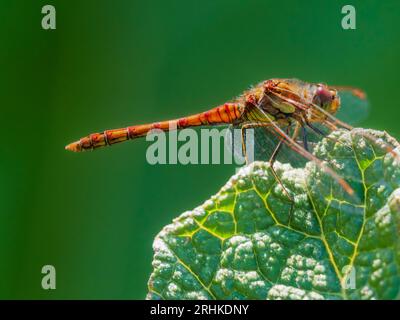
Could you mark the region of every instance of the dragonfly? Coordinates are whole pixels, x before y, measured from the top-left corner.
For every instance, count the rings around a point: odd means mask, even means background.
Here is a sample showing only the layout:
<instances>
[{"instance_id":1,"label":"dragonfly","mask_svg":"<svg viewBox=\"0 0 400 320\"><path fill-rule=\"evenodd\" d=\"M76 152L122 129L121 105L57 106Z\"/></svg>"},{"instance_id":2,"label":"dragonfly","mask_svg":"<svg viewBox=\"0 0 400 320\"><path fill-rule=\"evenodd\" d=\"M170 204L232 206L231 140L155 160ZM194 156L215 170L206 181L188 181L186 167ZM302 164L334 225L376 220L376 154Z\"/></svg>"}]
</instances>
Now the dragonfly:
<instances>
[{"instance_id":1,"label":"dragonfly","mask_svg":"<svg viewBox=\"0 0 400 320\"><path fill-rule=\"evenodd\" d=\"M311 83L296 79L270 79L261 82L249 89L233 100L200 113L171 120L131 126L91 134L67 145L65 149L75 152L87 151L146 136L151 131L157 129L164 131L175 130L192 127L207 126L229 125L233 128L240 128L242 137L241 141L243 153L246 157L246 130L255 128L262 129L266 136L275 137L274 142L268 146L269 151L269 159L263 159L269 161L271 171L276 179L281 185L289 200L293 200L289 193L283 185L280 178L274 169L274 163L284 146L293 153L313 162L328 174L350 195L355 192L343 177L328 166L310 151L309 131L318 137L328 137L326 130L330 132L338 129L353 130L352 126L336 117L342 102L340 97L347 96L346 101L366 101L366 95L361 89L343 86L329 86L323 83ZM363 110L354 110L353 115L363 115ZM393 148L388 145L387 150L392 152ZM257 142L259 145L262 140L256 138ZM372 140L375 137L366 137Z\"/></svg>"}]
</instances>

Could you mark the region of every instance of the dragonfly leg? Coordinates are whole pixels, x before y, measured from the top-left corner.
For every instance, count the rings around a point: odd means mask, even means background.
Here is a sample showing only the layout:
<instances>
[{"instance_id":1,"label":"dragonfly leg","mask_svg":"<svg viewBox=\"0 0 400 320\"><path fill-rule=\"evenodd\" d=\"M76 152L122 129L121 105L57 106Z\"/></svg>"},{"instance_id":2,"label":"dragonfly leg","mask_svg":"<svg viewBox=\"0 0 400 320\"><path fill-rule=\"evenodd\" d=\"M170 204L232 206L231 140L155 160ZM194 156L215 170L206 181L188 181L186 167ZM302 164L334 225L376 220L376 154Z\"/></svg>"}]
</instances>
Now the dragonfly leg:
<instances>
[{"instance_id":1,"label":"dragonfly leg","mask_svg":"<svg viewBox=\"0 0 400 320\"><path fill-rule=\"evenodd\" d=\"M242 147L242 151L245 158L246 164L247 165L249 164L248 157L247 157L246 140L246 129L251 127L245 124L241 128Z\"/></svg>"},{"instance_id":2,"label":"dragonfly leg","mask_svg":"<svg viewBox=\"0 0 400 320\"><path fill-rule=\"evenodd\" d=\"M275 149L269 160L270 168L271 172L278 183L280 184L285 195L288 199L290 203L289 217L288 224L290 226L294 208L294 200L284 185L281 179L276 172L274 168L274 163L280 151L283 144L283 139L280 139L280 140ZM287 133L289 133L289 127L290 129L289 125L286 130Z\"/></svg>"},{"instance_id":3,"label":"dragonfly leg","mask_svg":"<svg viewBox=\"0 0 400 320\"><path fill-rule=\"evenodd\" d=\"M288 199L290 203L290 205L288 225L290 225L293 213L294 207L294 201L292 197L284 185L281 179L277 173L274 168L274 163L284 142L284 138L281 138L278 143L273 152L269 160L270 168L270 170L275 179L280 185L282 188L283 192ZM251 123L245 124L242 126L242 130L246 130L246 129L250 128L263 127L268 127L269 125L268 123L264 123L260 122L262 123ZM290 128L290 126L287 126L286 131L287 134L289 134ZM246 151L246 147L244 142L242 141L242 146ZM242 132L242 138L243 140L243 131ZM297 136L298 132L298 130L296 134Z\"/></svg>"},{"instance_id":4,"label":"dragonfly leg","mask_svg":"<svg viewBox=\"0 0 400 320\"><path fill-rule=\"evenodd\" d=\"M291 138L294 140L296 140L299 134L300 128L301 127L302 127L300 123L298 121L296 124Z\"/></svg>"},{"instance_id":5,"label":"dragonfly leg","mask_svg":"<svg viewBox=\"0 0 400 320\"><path fill-rule=\"evenodd\" d=\"M307 121L305 121L306 125L316 133L327 139L331 141L339 144L349 149L351 149L351 148L341 141L335 138L329 136L317 127L316 127L309 122ZM332 124L326 124L326 122L323 122L323 125L324 124L332 130L337 130L338 128Z\"/></svg>"},{"instance_id":6,"label":"dragonfly leg","mask_svg":"<svg viewBox=\"0 0 400 320\"><path fill-rule=\"evenodd\" d=\"M308 151L309 151L308 144L307 131L305 127L303 125L302 127L302 131L303 145L305 150Z\"/></svg>"}]
</instances>

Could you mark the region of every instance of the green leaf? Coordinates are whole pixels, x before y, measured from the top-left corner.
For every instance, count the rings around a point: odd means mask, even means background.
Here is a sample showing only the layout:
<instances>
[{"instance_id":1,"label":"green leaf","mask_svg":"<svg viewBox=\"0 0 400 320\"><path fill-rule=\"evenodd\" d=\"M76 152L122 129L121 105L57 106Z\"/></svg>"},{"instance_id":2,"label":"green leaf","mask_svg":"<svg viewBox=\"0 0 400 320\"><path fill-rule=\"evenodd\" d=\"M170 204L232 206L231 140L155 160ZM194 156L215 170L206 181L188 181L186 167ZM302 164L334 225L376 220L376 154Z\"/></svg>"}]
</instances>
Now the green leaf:
<instances>
[{"instance_id":1,"label":"green leaf","mask_svg":"<svg viewBox=\"0 0 400 320\"><path fill-rule=\"evenodd\" d=\"M310 161L304 168L294 169L288 164L275 163L274 167L294 201L293 206L271 173L268 163L256 162L242 169L228 181L224 187L201 206L184 213L163 229L155 238L154 245L153 271L150 277L148 299L393 299L398 296L400 284L400 242L399 238L400 216L400 165L398 158L386 152L384 140L397 145L386 133L368 130L356 129L350 132L336 131L330 135L336 139L322 139L313 152L328 165L343 176L356 193L352 197L329 175L314 163ZM371 142L372 134L378 141Z\"/></svg>"}]
</instances>

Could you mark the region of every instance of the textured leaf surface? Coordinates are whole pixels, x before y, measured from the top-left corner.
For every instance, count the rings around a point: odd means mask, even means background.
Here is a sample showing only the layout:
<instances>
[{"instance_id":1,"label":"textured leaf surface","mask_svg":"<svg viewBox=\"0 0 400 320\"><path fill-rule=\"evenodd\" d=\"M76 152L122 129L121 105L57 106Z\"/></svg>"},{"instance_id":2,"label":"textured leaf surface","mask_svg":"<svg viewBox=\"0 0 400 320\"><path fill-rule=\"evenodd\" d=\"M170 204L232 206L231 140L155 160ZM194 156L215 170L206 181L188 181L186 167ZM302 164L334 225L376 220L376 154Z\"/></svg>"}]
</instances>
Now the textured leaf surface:
<instances>
[{"instance_id":1,"label":"textured leaf surface","mask_svg":"<svg viewBox=\"0 0 400 320\"><path fill-rule=\"evenodd\" d=\"M400 279L400 241L399 237L400 215L400 165L398 159L381 147L383 141L395 142L383 132L367 131L380 139L380 143L373 143L361 136L364 131L358 129L351 132L338 131L331 134L341 142L326 139L321 141L314 153L342 175L355 191L355 196L350 196L328 175L313 163L309 163L303 169L293 169L290 165L275 163L275 168L294 201L293 206L273 177L267 163L257 162L243 168L214 196L196 209L184 213L159 233L154 242L153 272L150 277L148 299L395 299L399 293Z\"/></svg>"}]
</instances>

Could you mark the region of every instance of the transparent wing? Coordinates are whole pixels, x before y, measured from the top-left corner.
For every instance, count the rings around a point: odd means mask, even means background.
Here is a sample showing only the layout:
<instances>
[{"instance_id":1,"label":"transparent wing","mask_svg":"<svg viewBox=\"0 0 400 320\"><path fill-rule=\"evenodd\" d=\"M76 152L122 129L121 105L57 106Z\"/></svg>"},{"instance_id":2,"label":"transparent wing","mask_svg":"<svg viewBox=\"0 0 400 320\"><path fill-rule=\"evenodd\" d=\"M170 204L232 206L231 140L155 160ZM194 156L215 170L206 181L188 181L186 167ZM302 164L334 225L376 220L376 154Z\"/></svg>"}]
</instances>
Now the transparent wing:
<instances>
[{"instance_id":1,"label":"transparent wing","mask_svg":"<svg viewBox=\"0 0 400 320\"><path fill-rule=\"evenodd\" d=\"M335 116L340 120L347 123L351 125L358 125L368 118L370 107L369 101L365 98L362 98L356 95L349 90L341 89L343 90L338 90L339 95L341 100L341 106L339 110Z\"/></svg>"},{"instance_id":2,"label":"transparent wing","mask_svg":"<svg viewBox=\"0 0 400 320\"><path fill-rule=\"evenodd\" d=\"M269 161L280 141L280 137L274 133L270 127L260 127L256 128L247 129L248 132L245 138L247 140L246 147L248 153L253 148L253 159L247 154L251 162L256 160L265 161ZM349 185L352 190L358 190L362 187L361 178L356 170L351 166L344 166L348 162L354 161L354 155L351 148L347 145L349 152L341 154L340 158L330 159L320 159L319 155L322 150L316 151L315 156L320 160L324 160L340 179L344 179L345 183ZM296 133L296 126L294 124L289 128L285 128L289 136L294 138L297 143L303 148L313 153L315 147L318 142L329 134L331 130L321 125L315 125L313 129L300 127L300 132ZM310 161L283 142L275 160L281 163L289 163L295 168L300 168ZM236 133L241 131L240 125L238 126L232 126L228 129L226 141L229 141L230 146L236 157L243 159L241 135ZM338 194L337 198L342 200L342 198L355 203L359 203L358 192L352 195L343 188L338 187L334 188L334 195ZM331 180L326 180L328 176L335 177L330 173L325 171L326 175L322 176L321 184L327 188L331 188ZM329 148L334 148L337 143L344 143L336 139L333 144L325 144ZM322 170L318 166L318 162L314 162L315 169ZM331 190L326 190L327 195ZM330 137L326 139L335 139ZM321 201L326 201L322 198ZM340 170L336 169L343 168Z\"/></svg>"},{"instance_id":3,"label":"transparent wing","mask_svg":"<svg viewBox=\"0 0 400 320\"><path fill-rule=\"evenodd\" d=\"M280 141L280 137L270 127L258 127L246 129L244 135L242 135L242 129L240 125L231 125L228 129L225 140L227 144L227 148L234 154L235 158L238 163L244 159L243 148L243 140L244 142L247 155L250 162L257 161L269 161L271 158ZM289 136L294 137L297 142L309 151L312 152L315 145L319 141L324 137L309 129L297 128L294 124L284 130L287 130ZM282 145L275 160L284 163L289 163L294 167L303 167L308 160L293 150L285 144ZM307 138L303 138L305 134ZM298 130L296 135L296 130Z\"/></svg>"}]
</instances>

